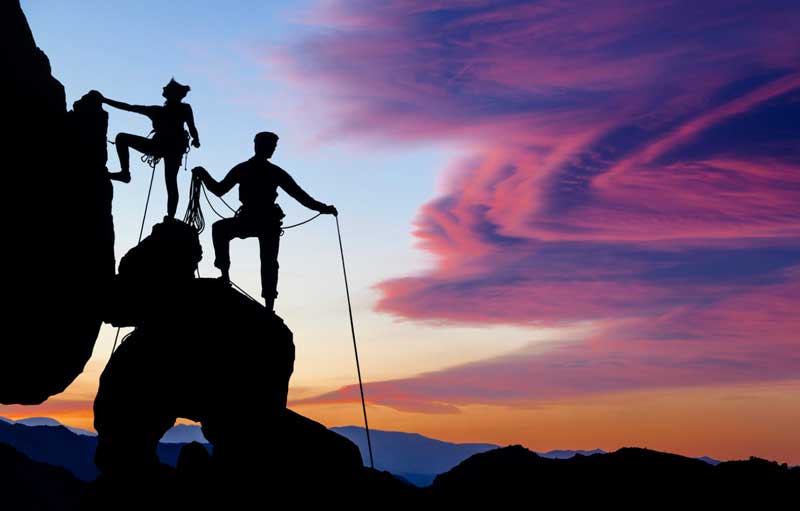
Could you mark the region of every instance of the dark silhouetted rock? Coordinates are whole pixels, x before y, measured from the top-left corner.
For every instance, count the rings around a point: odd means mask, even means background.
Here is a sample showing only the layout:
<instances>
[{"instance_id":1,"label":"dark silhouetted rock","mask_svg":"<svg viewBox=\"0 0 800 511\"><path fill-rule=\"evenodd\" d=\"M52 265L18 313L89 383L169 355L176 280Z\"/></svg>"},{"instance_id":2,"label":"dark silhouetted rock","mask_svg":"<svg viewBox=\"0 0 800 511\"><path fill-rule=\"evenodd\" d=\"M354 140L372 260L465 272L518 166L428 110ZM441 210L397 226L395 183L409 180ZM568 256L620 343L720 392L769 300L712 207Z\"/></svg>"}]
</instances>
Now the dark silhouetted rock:
<instances>
[{"instance_id":1,"label":"dark silhouetted rock","mask_svg":"<svg viewBox=\"0 0 800 511\"><path fill-rule=\"evenodd\" d=\"M12 510L67 511L79 509L87 484L81 482L66 469L34 461L7 444L0 443L0 505L4 509Z\"/></svg>"},{"instance_id":2,"label":"dark silhouetted rock","mask_svg":"<svg viewBox=\"0 0 800 511\"><path fill-rule=\"evenodd\" d=\"M106 304L104 319L115 326L138 326L147 321L151 322L174 323L181 320L192 321L192 317L182 317L181 314L194 314L193 304L183 304L197 288L195 273L203 254L197 231L192 227L175 219L154 225L151 233L123 256ZM216 287L212 285L203 288L212 292ZM203 299L208 299L209 291L204 291Z\"/></svg>"},{"instance_id":3,"label":"dark silhouetted rock","mask_svg":"<svg viewBox=\"0 0 800 511\"><path fill-rule=\"evenodd\" d=\"M4 196L3 245L4 291L9 299L4 302L4 330L0 346L0 403L37 404L65 389L83 369L91 354L101 322L101 305L114 272L114 237L111 213L112 187L107 177L99 142L105 127L105 112L91 101L79 103L75 114L68 115L64 87L52 76L48 58L36 45L18 0L0 1L0 36L3 48L3 82L2 96L5 131L3 150L5 189L12 192Z\"/></svg>"}]
</instances>

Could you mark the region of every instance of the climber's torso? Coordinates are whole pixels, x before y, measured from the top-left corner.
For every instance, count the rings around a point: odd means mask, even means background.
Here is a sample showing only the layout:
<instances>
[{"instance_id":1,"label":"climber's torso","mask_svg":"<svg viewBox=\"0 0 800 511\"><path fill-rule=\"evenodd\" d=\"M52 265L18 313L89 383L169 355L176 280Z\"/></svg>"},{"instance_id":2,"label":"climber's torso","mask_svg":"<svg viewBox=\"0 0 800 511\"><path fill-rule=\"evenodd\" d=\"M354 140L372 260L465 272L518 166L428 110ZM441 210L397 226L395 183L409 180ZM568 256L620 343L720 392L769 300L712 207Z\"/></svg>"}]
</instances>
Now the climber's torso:
<instances>
[{"instance_id":1,"label":"climber's torso","mask_svg":"<svg viewBox=\"0 0 800 511\"><path fill-rule=\"evenodd\" d=\"M162 105L148 107L146 115L151 119L154 131L153 140L160 144L165 151L171 151L183 153L188 146L188 137L183 125L191 120L191 108L189 104L183 103Z\"/></svg>"},{"instance_id":2,"label":"climber's torso","mask_svg":"<svg viewBox=\"0 0 800 511\"><path fill-rule=\"evenodd\" d=\"M282 217L283 213L275 202L278 196L277 189L281 184L286 173L283 169L266 160L254 157L237 165L233 170L236 182L239 186L239 198L242 205L241 209L242 213L273 217Z\"/></svg>"}]
</instances>

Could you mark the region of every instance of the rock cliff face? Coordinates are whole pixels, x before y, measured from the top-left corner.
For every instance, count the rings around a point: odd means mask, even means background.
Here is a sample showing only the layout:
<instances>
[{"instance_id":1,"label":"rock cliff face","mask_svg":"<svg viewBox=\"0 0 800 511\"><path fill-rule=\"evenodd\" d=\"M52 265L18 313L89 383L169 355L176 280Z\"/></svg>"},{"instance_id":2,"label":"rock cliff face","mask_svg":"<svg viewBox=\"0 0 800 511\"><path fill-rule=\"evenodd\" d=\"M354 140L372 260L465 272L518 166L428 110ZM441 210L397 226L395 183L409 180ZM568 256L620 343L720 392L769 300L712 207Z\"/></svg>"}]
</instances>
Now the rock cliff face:
<instances>
[{"instance_id":1,"label":"rock cliff face","mask_svg":"<svg viewBox=\"0 0 800 511\"><path fill-rule=\"evenodd\" d=\"M3 48L2 73L2 97L5 129L3 137L3 175L6 193L3 198L3 249L1 258L4 277L4 333L0 342L0 403L36 404L64 390L83 369L91 354L101 322L101 305L114 272L114 235L111 211L112 187L105 174L105 146L99 147L105 119L99 104L68 115L64 87L52 76L48 58L37 46L17 0L6 0L0 3L0 36Z\"/></svg>"}]
</instances>

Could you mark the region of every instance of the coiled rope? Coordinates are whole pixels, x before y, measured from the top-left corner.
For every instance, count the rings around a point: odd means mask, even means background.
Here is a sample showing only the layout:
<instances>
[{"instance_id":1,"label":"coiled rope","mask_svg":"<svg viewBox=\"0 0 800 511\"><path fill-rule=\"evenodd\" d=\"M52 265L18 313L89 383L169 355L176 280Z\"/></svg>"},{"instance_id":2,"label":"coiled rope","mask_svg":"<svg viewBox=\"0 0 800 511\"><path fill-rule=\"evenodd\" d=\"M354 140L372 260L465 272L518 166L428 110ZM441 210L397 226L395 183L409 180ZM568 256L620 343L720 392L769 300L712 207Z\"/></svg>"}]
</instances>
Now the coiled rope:
<instances>
[{"instance_id":1,"label":"coiled rope","mask_svg":"<svg viewBox=\"0 0 800 511\"><path fill-rule=\"evenodd\" d=\"M205 220L200 205L200 191L202 187L202 182L198 176L193 176L190 185L189 200L186 212L183 219L184 222L192 226L197 230L198 234L203 232L205 227Z\"/></svg>"}]
</instances>

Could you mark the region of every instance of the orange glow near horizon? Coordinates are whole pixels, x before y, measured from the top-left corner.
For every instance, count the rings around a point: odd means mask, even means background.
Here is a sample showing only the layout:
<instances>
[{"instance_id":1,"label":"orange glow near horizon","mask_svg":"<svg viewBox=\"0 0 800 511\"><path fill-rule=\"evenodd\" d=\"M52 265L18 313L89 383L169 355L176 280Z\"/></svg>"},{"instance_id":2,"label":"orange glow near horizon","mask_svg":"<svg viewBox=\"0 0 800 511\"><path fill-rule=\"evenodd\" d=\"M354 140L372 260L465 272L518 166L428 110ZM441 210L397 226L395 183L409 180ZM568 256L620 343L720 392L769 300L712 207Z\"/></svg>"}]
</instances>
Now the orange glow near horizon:
<instances>
[{"instance_id":1,"label":"orange glow near horizon","mask_svg":"<svg viewBox=\"0 0 800 511\"><path fill-rule=\"evenodd\" d=\"M800 465L800 434L796 431L800 420L800 380L777 383L631 392L581 397L541 403L520 403L516 406L465 406L456 414L407 413L380 406L368 406L370 424L375 429L412 432L451 442L483 442L501 445L521 444L532 450L542 452L554 449L588 449L599 448L610 451L626 446L642 447L689 456L710 456L719 460L742 459L754 456L795 465ZM37 407L17 406L0 406L0 415L13 419L35 416L48 416L70 426L93 430L91 401L56 397ZM363 418L358 404L292 406L293 410L328 426L363 425Z\"/></svg>"},{"instance_id":2,"label":"orange glow near horizon","mask_svg":"<svg viewBox=\"0 0 800 511\"><path fill-rule=\"evenodd\" d=\"M370 425L376 429L409 431L452 442L487 442L502 445L521 444L532 450L542 452L554 449L588 449L599 448L610 451L627 446L643 447L690 456L710 456L720 460L743 459L754 456L795 465L800 464L800 435L797 430L800 419L800 380L781 383L663 390L582 397L545 403L521 403L515 408L500 406L466 406L457 414L402 413L383 407L368 407ZM296 411L330 426L363 424L360 408L352 405L294 406Z\"/></svg>"}]
</instances>

